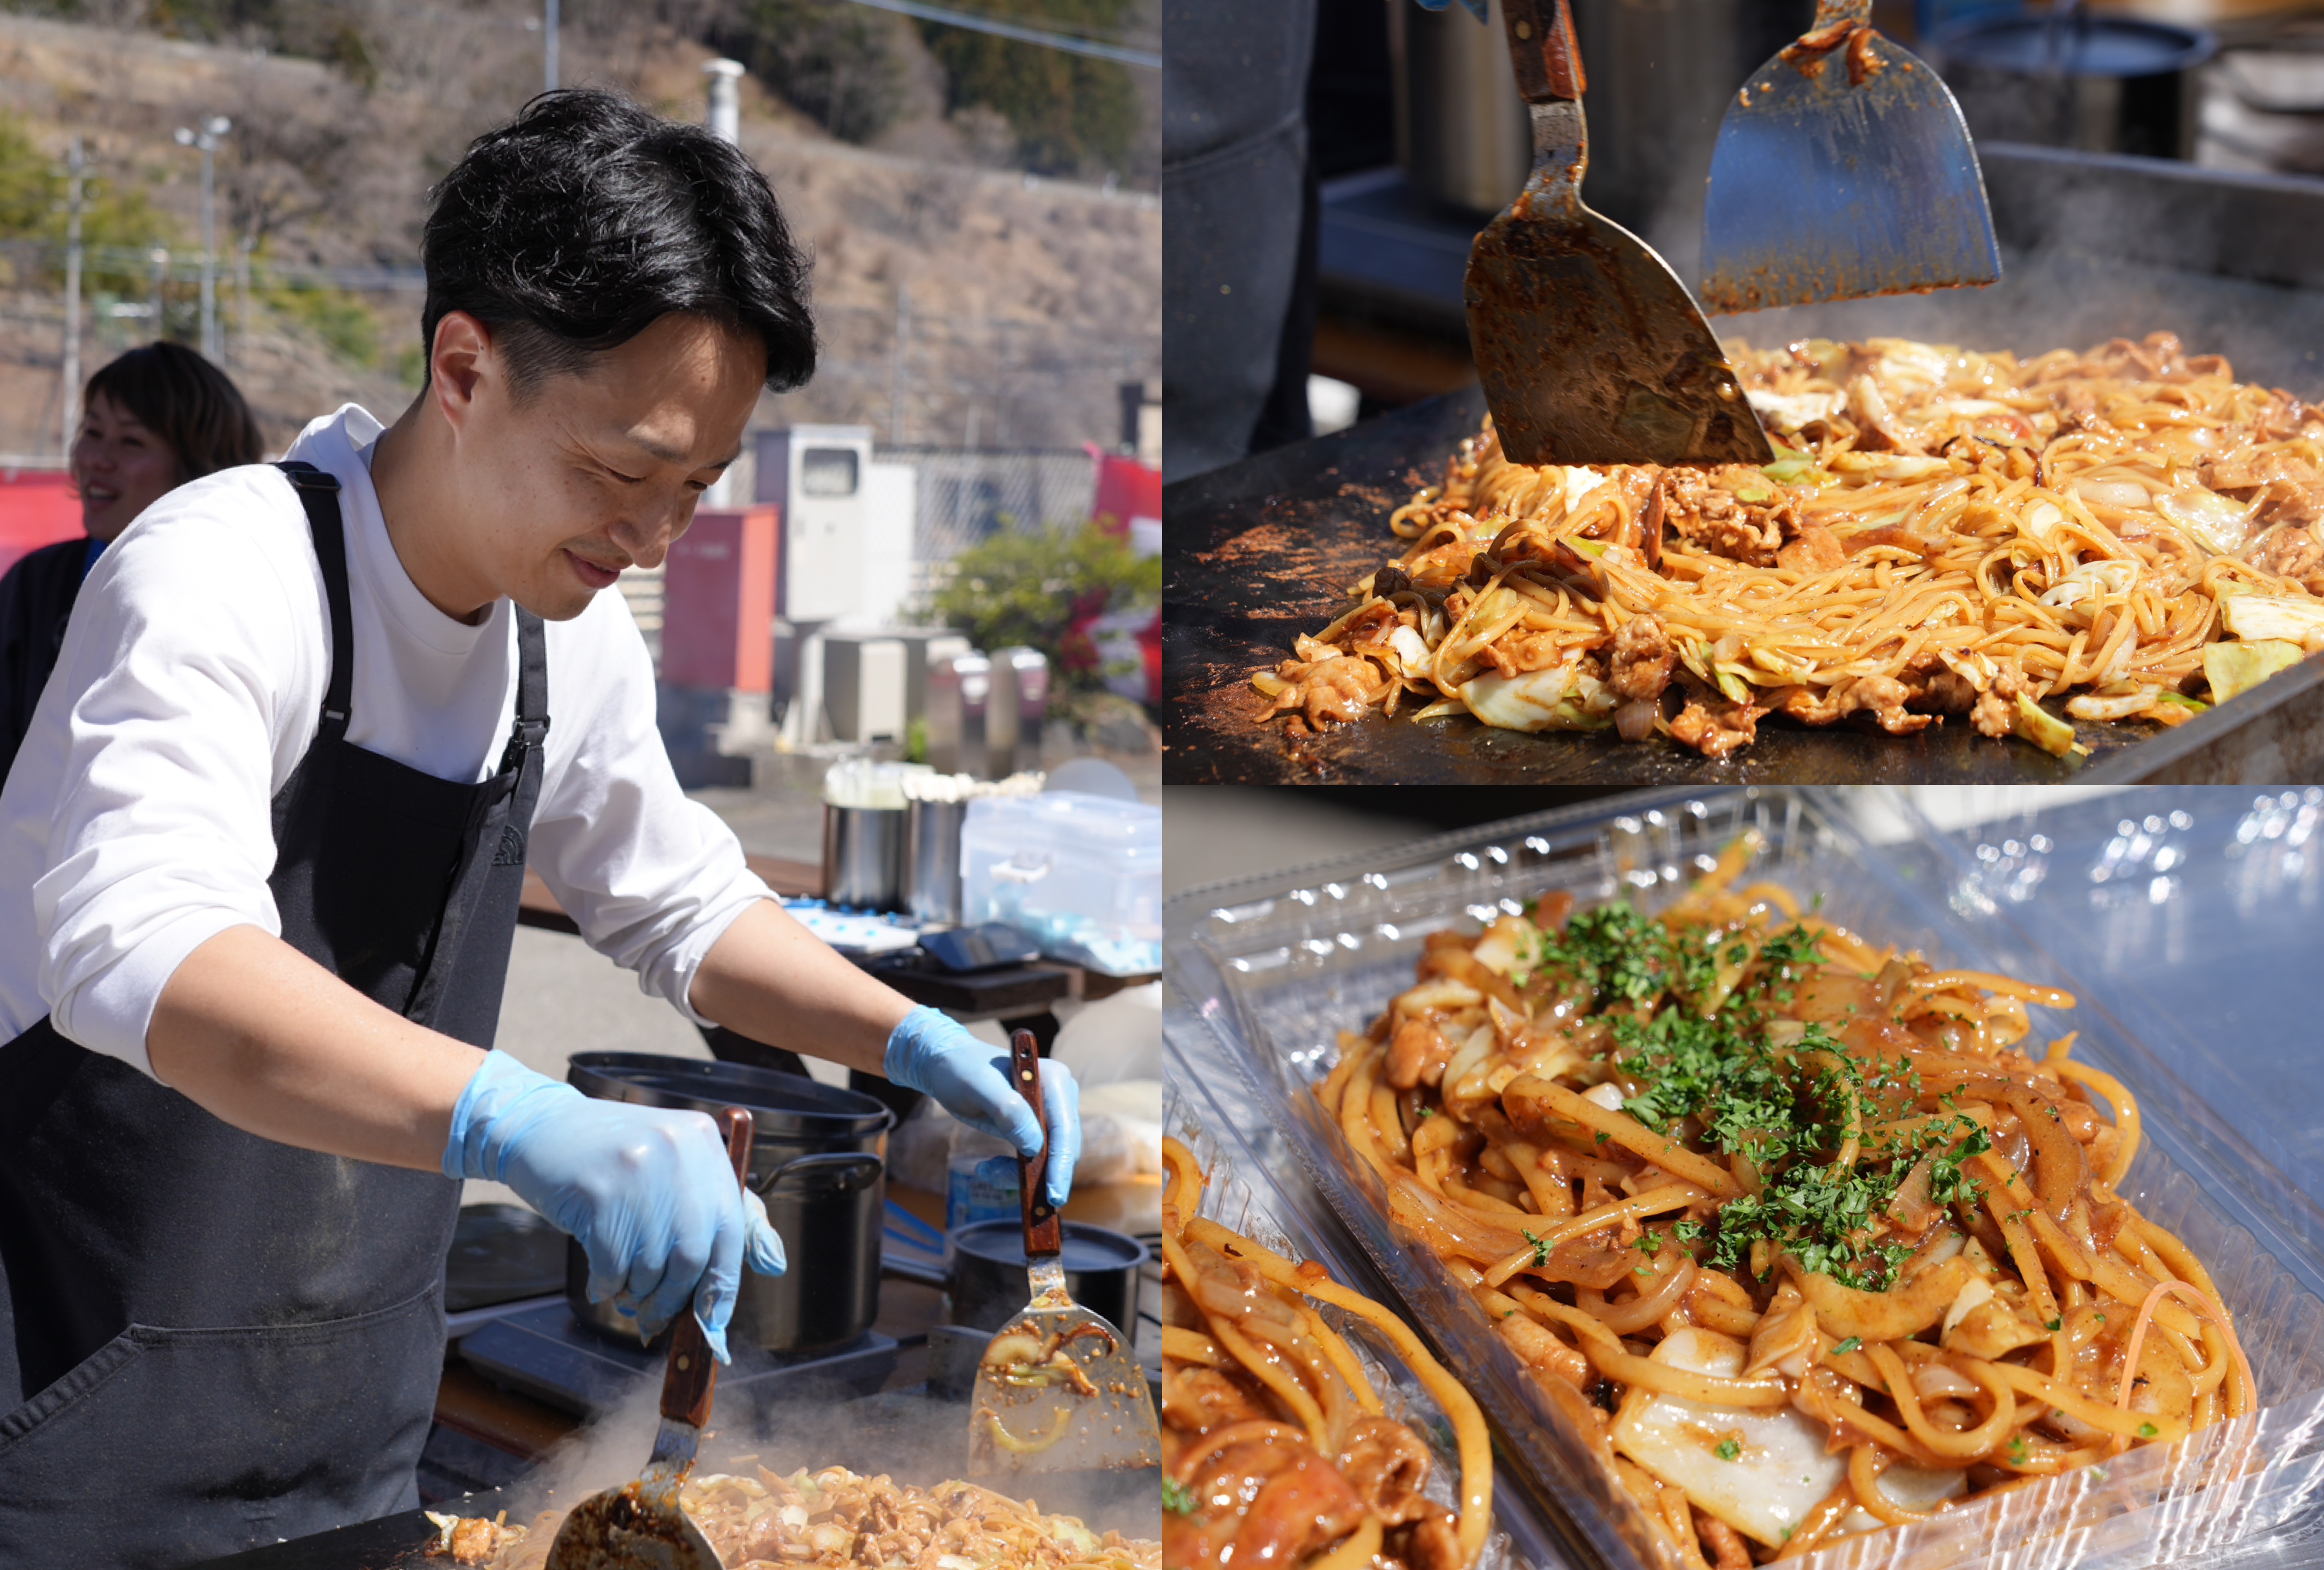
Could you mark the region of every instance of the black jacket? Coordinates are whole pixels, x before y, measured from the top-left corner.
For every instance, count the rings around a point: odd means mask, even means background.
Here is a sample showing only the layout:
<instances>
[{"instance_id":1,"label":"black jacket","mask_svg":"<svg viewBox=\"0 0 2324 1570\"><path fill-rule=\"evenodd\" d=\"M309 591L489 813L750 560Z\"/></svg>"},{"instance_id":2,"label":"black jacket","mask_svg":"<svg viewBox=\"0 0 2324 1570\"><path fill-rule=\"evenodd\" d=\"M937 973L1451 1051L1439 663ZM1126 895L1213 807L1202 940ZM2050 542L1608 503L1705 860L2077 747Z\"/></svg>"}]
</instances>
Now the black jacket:
<instances>
[{"instance_id":1,"label":"black jacket","mask_svg":"<svg viewBox=\"0 0 2324 1570\"><path fill-rule=\"evenodd\" d=\"M4 779L30 726L37 703L58 659L70 614L85 575L88 540L78 537L42 547L23 557L0 578L0 781Z\"/></svg>"}]
</instances>

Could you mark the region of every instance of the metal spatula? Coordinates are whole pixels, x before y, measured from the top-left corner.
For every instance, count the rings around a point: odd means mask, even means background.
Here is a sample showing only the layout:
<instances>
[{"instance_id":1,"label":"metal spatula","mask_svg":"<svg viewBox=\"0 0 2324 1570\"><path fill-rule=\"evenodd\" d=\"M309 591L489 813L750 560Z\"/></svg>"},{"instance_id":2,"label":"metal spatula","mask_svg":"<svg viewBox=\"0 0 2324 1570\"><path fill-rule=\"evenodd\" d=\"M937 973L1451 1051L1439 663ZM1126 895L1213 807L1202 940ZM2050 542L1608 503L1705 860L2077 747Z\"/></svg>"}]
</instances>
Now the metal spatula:
<instances>
[{"instance_id":1,"label":"metal spatula","mask_svg":"<svg viewBox=\"0 0 2324 1570\"><path fill-rule=\"evenodd\" d=\"M544 1570L722 1570L723 1562L711 1544L679 1506L679 1490L693 1467L713 1403L717 1367L701 1327L691 1309L680 1313L672 1331L669 1362L660 1400L661 1419L648 1465L638 1481L590 1496L567 1517L551 1545ZM746 1177L755 1122L747 1109L730 1106L721 1115L738 1184Z\"/></svg>"},{"instance_id":2,"label":"metal spatula","mask_svg":"<svg viewBox=\"0 0 2324 1570\"><path fill-rule=\"evenodd\" d=\"M1062 1265L1062 1222L1046 1195L1047 1141L1038 1157L1019 1159L1020 1196L1031 1301L990 1343L978 1368L972 1404L970 1475L1132 1469L1160 1465L1159 1426L1146 1379L1123 1334L1108 1321L1071 1301ZM1011 1036L1010 1078L1048 1132L1040 1091L1038 1050L1031 1033L1019 1029Z\"/></svg>"},{"instance_id":3,"label":"metal spatula","mask_svg":"<svg viewBox=\"0 0 2324 1570\"><path fill-rule=\"evenodd\" d=\"M1705 212L1702 294L1709 309L1722 312L1991 283L2000 277L2000 262L1979 165L1959 106L1933 69L1869 26L1870 0L1820 0L1814 27L1757 69L1729 105L1715 147Z\"/></svg>"},{"instance_id":4,"label":"metal spatula","mask_svg":"<svg viewBox=\"0 0 2324 1570\"><path fill-rule=\"evenodd\" d=\"M1521 464L1768 463L1774 455L1730 365L1696 304L1663 259L1634 234L1583 205L1579 189L1589 157L1582 99L1585 80L1566 0L1504 0L1504 18L1520 93L1531 109L1536 162L1525 190L1472 243L1464 290L1472 351L1503 450Z\"/></svg>"}]
</instances>

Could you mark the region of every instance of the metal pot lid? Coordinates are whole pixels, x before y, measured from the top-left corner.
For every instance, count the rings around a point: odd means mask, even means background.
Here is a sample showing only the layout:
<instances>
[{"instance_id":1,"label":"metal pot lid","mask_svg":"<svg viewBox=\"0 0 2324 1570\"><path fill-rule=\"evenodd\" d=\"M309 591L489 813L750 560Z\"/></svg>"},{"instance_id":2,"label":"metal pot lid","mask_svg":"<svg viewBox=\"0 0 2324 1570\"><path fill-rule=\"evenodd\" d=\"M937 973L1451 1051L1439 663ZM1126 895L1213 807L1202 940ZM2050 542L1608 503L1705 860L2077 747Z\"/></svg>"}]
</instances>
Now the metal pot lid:
<instances>
[{"instance_id":1,"label":"metal pot lid","mask_svg":"<svg viewBox=\"0 0 2324 1570\"><path fill-rule=\"evenodd\" d=\"M1087 1223L1069 1221L1063 1223L1062 1266L1068 1273L1080 1274L1138 1268L1147 1261L1148 1251L1135 1237ZM951 1235L957 1252L996 1264L1023 1268L1026 1264L1022 1223L1015 1220L993 1220L961 1227Z\"/></svg>"},{"instance_id":2,"label":"metal pot lid","mask_svg":"<svg viewBox=\"0 0 2324 1570\"><path fill-rule=\"evenodd\" d=\"M821 1141L876 1136L894 1125L895 1115L879 1100L859 1092L749 1065L640 1053L606 1051L578 1053L571 1059L567 1080L587 1096L680 1109L711 1111L733 1104L752 1110L760 1139Z\"/></svg>"}]
</instances>

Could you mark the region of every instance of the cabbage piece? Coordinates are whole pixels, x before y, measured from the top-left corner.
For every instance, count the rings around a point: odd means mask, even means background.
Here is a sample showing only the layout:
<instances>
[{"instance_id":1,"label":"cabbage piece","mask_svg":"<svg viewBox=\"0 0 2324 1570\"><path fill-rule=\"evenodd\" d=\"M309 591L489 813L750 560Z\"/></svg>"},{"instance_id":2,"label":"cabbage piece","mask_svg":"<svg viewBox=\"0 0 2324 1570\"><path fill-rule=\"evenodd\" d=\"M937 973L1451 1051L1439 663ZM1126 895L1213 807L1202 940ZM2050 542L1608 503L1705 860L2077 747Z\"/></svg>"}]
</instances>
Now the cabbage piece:
<instances>
[{"instance_id":1,"label":"cabbage piece","mask_svg":"<svg viewBox=\"0 0 2324 1570\"><path fill-rule=\"evenodd\" d=\"M1626 1400L1613 1433L1617 1447L1645 1470L1683 1491L1692 1503L1761 1544L1776 1548L1815 1505L1837 1487L1848 1470L1848 1455L1825 1455L1826 1427L1793 1408L1742 1409L1707 1406L1681 1397L1656 1393L1643 1400ZM1692 1326L1674 1331L1653 1350L1651 1361L1731 1379L1739 1375L1746 1353L1741 1342Z\"/></svg>"},{"instance_id":2,"label":"cabbage piece","mask_svg":"<svg viewBox=\"0 0 2324 1570\"><path fill-rule=\"evenodd\" d=\"M1848 1453L1825 1454L1826 1427L1794 1408L1742 1409L1706 1406L1680 1397L1659 1394L1626 1403L1615 1427L1616 1446L1641 1467L1686 1493L1691 1502L1758 1542L1777 1548L1811 1510L1837 1487L1848 1471ZM1684 1327L1665 1338L1651 1354L1652 1361L1699 1373L1731 1378L1739 1376L1746 1352L1741 1343L1707 1330ZM1882 1477L1883 1492L1908 1510L1927 1511L1966 1491L1966 1473L1893 1464ZM1858 1506L1835 1530L1843 1533L1879 1530L1884 1525Z\"/></svg>"},{"instance_id":3,"label":"cabbage piece","mask_svg":"<svg viewBox=\"0 0 2324 1570\"><path fill-rule=\"evenodd\" d=\"M2028 695L2021 692L2016 697L2014 733L2054 756L2064 757L2075 749L2077 745L2072 726L2045 712Z\"/></svg>"},{"instance_id":4,"label":"cabbage piece","mask_svg":"<svg viewBox=\"0 0 2324 1570\"><path fill-rule=\"evenodd\" d=\"M2069 608L2086 599L2103 594L2118 597L2128 593L2137 582L2138 565L2131 561L2103 559L2081 563L2067 572L2041 596L2041 603L2056 608Z\"/></svg>"},{"instance_id":5,"label":"cabbage piece","mask_svg":"<svg viewBox=\"0 0 2324 1570\"><path fill-rule=\"evenodd\" d=\"M2264 638L2254 640L2214 643L2204 648L2204 672L2215 702L2224 702L2299 662L2303 653L2299 644L2281 639Z\"/></svg>"},{"instance_id":6,"label":"cabbage piece","mask_svg":"<svg viewBox=\"0 0 2324 1570\"><path fill-rule=\"evenodd\" d=\"M2069 714L2077 719L2094 721L2115 721L2139 714L2153 707L2159 690L2152 685L2142 685L2131 693L2105 694L2083 693L2070 699L2066 706Z\"/></svg>"},{"instance_id":7,"label":"cabbage piece","mask_svg":"<svg viewBox=\"0 0 2324 1570\"><path fill-rule=\"evenodd\" d=\"M1954 347L1893 338L1868 339L1866 346L1879 355L1873 368L1881 381L1905 394L1931 390L1944 384L1962 357Z\"/></svg>"},{"instance_id":8,"label":"cabbage piece","mask_svg":"<svg viewBox=\"0 0 2324 1570\"><path fill-rule=\"evenodd\" d=\"M1419 633L1410 627L1398 626L1388 641L1400 665L1402 675L1421 679L1426 675L1431 661L1430 650Z\"/></svg>"},{"instance_id":9,"label":"cabbage piece","mask_svg":"<svg viewBox=\"0 0 2324 1570\"><path fill-rule=\"evenodd\" d=\"M1506 678L1490 671L1460 685L1459 695L1472 714L1488 724L1517 730L1600 730L1611 721L1608 717L1615 705L1610 690L1571 663Z\"/></svg>"},{"instance_id":10,"label":"cabbage piece","mask_svg":"<svg viewBox=\"0 0 2324 1570\"><path fill-rule=\"evenodd\" d=\"M1787 396L1760 388L1748 390L1747 397L1754 410L1775 429L1789 433L1840 412L1845 404L1845 395L1836 390L1828 392L1809 391Z\"/></svg>"},{"instance_id":11,"label":"cabbage piece","mask_svg":"<svg viewBox=\"0 0 2324 1570\"><path fill-rule=\"evenodd\" d=\"M2269 593L2232 585L2222 589L2220 599L2224 624L2228 631L2243 640L2283 640L2306 646L2310 639L2324 635L2324 601L2309 597Z\"/></svg>"},{"instance_id":12,"label":"cabbage piece","mask_svg":"<svg viewBox=\"0 0 2324 1570\"><path fill-rule=\"evenodd\" d=\"M2046 543L2050 534L2066 517L2061 509L2049 500L2036 500L2018 516L2019 531L2038 542Z\"/></svg>"},{"instance_id":13,"label":"cabbage piece","mask_svg":"<svg viewBox=\"0 0 2324 1570\"><path fill-rule=\"evenodd\" d=\"M1935 473L1950 471L1950 460L1941 457L1910 454L1878 457L1870 471L1879 479L1889 482L1910 482Z\"/></svg>"},{"instance_id":14,"label":"cabbage piece","mask_svg":"<svg viewBox=\"0 0 2324 1570\"><path fill-rule=\"evenodd\" d=\"M2191 489L2161 493L2155 500L2157 509L2197 540L2205 548L2220 555L2233 554L2246 544L2250 509L2209 490Z\"/></svg>"}]
</instances>

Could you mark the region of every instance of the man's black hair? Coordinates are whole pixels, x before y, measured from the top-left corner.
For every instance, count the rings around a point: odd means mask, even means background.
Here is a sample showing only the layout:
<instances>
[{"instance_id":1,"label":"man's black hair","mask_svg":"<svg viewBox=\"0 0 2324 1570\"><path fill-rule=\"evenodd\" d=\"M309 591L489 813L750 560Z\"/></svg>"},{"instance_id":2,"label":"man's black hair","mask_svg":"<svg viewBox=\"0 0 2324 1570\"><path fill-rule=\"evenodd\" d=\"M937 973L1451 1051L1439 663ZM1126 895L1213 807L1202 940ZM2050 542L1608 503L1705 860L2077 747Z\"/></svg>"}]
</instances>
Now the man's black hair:
<instances>
[{"instance_id":1,"label":"man's black hair","mask_svg":"<svg viewBox=\"0 0 2324 1570\"><path fill-rule=\"evenodd\" d=\"M663 119L613 93L567 89L538 96L509 124L480 137L436 188L422 244L428 287L422 327L430 361L438 326L448 311L466 311L491 327L519 399L549 374L578 372L672 311L700 315L765 344L768 388L783 391L804 383L814 372L817 346L807 303L810 261L794 243L769 184L739 150L701 127Z\"/></svg>"}]
</instances>

